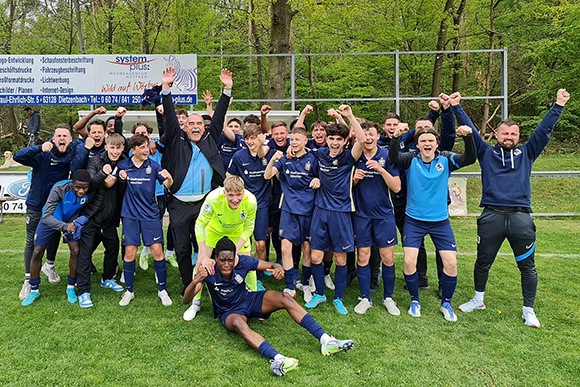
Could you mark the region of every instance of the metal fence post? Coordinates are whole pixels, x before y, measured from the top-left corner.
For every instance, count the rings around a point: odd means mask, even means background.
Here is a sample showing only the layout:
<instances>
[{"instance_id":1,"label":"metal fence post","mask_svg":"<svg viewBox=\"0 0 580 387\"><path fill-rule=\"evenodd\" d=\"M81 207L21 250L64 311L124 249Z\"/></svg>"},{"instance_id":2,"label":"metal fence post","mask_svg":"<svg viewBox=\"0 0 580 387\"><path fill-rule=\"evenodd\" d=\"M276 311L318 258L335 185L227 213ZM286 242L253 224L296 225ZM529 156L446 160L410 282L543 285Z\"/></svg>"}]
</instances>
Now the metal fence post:
<instances>
[{"instance_id":1,"label":"metal fence post","mask_svg":"<svg viewBox=\"0 0 580 387\"><path fill-rule=\"evenodd\" d=\"M502 70L501 74L502 78L502 94L503 98L502 107L502 120L508 119L508 92L509 94L508 87L508 50L504 46L502 53Z\"/></svg>"},{"instance_id":2,"label":"metal fence post","mask_svg":"<svg viewBox=\"0 0 580 387\"><path fill-rule=\"evenodd\" d=\"M397 115L400 115L400 89L399 68L399 52L400 51L396 50L394 55L395 57L395 111Z\"/></svg>"},{"instance_id":3,"label":"metal fence post","mask_svg":"<svg viewBox=\"0 0 580 387\"><path fill-rule=\"evenodd\" d=\"M295 55L294 52L291 56L291 110L294 111L295 109L295 97L296 99L295 92Z\"/></svg>"}]
</instances>

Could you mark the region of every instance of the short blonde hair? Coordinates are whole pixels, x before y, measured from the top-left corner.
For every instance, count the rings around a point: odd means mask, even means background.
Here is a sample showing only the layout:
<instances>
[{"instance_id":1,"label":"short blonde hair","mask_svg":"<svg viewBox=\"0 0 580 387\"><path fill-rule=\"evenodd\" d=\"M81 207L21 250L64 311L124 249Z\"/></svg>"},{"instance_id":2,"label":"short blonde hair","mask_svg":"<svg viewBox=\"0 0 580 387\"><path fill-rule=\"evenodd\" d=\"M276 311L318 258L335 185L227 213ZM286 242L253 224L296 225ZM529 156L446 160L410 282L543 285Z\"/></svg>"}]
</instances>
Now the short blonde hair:
<instances>
[{"instance_id":1,"label":"short blonde hair","mask_svg":"<svg viewBox=\"0 0 580 387\"><path fill-rule=\"evenodd\" d=\"M244 190L244 182L242 178L238 176L230 175L224 180L224 190L231 193L234 192L243 192Z\"/></svg>"}]
</instances>

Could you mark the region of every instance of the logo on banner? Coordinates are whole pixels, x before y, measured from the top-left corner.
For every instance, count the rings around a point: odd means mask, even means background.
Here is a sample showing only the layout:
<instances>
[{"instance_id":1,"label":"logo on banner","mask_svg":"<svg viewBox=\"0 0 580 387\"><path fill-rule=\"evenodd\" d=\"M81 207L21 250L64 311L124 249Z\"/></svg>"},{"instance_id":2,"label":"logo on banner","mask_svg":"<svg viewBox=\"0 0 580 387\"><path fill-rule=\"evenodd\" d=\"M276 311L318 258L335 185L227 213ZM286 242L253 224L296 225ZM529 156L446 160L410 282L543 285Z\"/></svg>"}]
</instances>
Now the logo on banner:
<instances>
[{"instance_id":1,"label":"logo on banner","mask_svg":"<svg viewBox=\"0 0 580 387\"><path fill-rule=\"evenodd\" d=\"M27 179L23 179L12 183L7 188L7 192L12 198L26 200L28 193L30 189L30 181Z\"/></svg>"},{"instance_id":2,"label":"logo on banner","mask_svg":"<svg viewBox=\"0 0 580 387\"><path fill-rule=\"evenodd\" d=\"M150 69L149 63L155 61L155 59L149 59L145 56L125 55L127 56L116 56L114 61L106 61L109 63L117 65L125 66L129 66L129 71L135 71L137 70L146 71Z\"/></svg>"}]
</instances>

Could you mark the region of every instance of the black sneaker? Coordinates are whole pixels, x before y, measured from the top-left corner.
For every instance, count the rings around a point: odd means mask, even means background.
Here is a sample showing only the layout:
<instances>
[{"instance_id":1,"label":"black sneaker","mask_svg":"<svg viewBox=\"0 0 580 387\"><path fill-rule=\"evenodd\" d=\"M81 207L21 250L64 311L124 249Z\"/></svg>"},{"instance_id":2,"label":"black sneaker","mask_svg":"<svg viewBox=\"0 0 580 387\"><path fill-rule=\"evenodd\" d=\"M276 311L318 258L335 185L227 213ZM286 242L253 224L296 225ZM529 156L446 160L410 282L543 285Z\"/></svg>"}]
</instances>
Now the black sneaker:
<instances>
[{"instance_id":1,"label":"black sneaker","mask_svg":"<svg viewBox=\"0 0 580 387\"><path fill-rule=\"evenodd\" d=\"M377 292L379 288L378 283L371 283L370 287L370 291L371 293L375 293Z\"/></svg>"}]
</instances>

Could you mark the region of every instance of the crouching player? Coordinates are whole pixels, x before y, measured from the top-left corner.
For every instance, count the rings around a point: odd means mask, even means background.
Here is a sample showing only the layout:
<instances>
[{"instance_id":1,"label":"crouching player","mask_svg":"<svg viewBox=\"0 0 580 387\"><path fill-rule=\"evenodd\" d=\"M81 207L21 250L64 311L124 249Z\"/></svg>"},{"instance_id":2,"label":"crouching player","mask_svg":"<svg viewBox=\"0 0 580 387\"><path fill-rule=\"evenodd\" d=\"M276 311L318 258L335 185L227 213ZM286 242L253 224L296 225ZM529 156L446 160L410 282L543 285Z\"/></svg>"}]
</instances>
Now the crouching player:
<instances>
[{"instance_id":1,"label":"crouching player","mask_svg":"<svg viewBox=\"0 0 580 387\"><path fill-rule=\"evenodd\" d=\"M157 180L169 189L173 183L171 175L156 162L149 158L149 139L142 135L133 135L129 141L129 146L133 154L130 158L119 161L117 170L114 176L127 183L127 187L123 199L121 214L123 224L122 237L122 243L125 247L125 255L123 264L126 289L119 304L126 307L134 298L133 286L136 263L135 259L138 248L141 244L141 235L145 246L149 246L154 258L154 266L158 282L158 295L164 306L170 306L172 302L166 290L166 279L167 269L162 247L163 239L163 230L159 218L159 213L155 193L156 189L155 184ZM104 186L109 186L106 182Z\"/></svg>"},{"instance_id":2,"label":"crouching player","mask_svg":"<svg viewBox=\"0 0 580 387\"><path fill-rule=\"evenodd\" d=\"M421 317L418 287L418 277L416 266L419 248L424 237L429 234L437 251L439 251L443 262L441 311L448 322L458 320L450 304L457 282L456 242L450 225L447 204L449 175L453 171L475 162L476 156L472 130L469 126L460 126L455 132L465 139L465 154L460 155L446 151L437 151L440 136L434 128L426 128L416 131L414 138L418 151L414 150L406 153L400 153L399 146L401 130L397 129L394 140L389 147L389 158L406 171L407 185L407 202L405 223L403 228L404 274L407 287L411 296L411 305L408 313L414 317Z\"/></svg>"},{"instance_id":3,"label":"crouching player","mask_svg":"<svg viewBox=\"0 0 580 387\"><path fill-rule=\"evenodd\" d=\"M262 270L270 272L279 280L283 277L283 268L278 264L258 260L252 257L243 255L238 257L236 253L236 245L228 237L224 237L217 242L212 254L217 264L214 275L209 275L207 268L199 268L192 282L185 291L183 301L188 304L201 288L203 283L207 284L213 304L215 318L219 318L222 325L230 331L238 334L253 348L259 351L261 355L271 360L270 369L275 376L283 376L286 372L298 368L298 360L281 355L259 334L248 327L248 318L258 318L267 319L273 312L283 309L287 311L295 322L307 330L320 341L322 354L326 356L335 353L352 349L355 341L349 340L338 340L327 334L313 318L290 295L270 290L254 292L248 292L243 280L249 271Z\"/></svg>"},{"instance_id":4,"label":"crouching player","mask_svg":"<svg viewBox=\"0 0 580 387\"><path fill-rule=\"evenodd\" d=\"M279 235L282 240L282 259L284 270L286 287L283 291L294 297L296 296L294 281L294 269L292 253L293 244L302 245L303 257L304 299L307 303L313 298L307 282L311 276L310 249L310 227L312 212L314 207L315 191L321 186L318 177L318 163L315 156L311 152L306 152L305 147L308 140L306 129L294 126L290 138L290 152L293 157L287 158L280 150L272 157L266 169L264 177L270 179L277 174L280 181L283 195L281 201L281 214L279 230Z\"/></svg>"},{"instance_id":5,"label":"crouching player","mask_svg":"<svg viewBox=\"0 0 580 387\"><path fill-rule=\"evenodd\" d=\"M50 193L47 201L43 209L41 220L36 230L31 265L31 277L29 282L31 286L31 292L22 302L23 307L33 303L39 296L40 272L42 257L47 247L56 233L64 232L63 241L69 245L70 252L68 284L66 292L69 303L76 303L77 297L74 289L76 282L76 270L82 226L87 223L88 219L85 215L79 217L81 210L89 201L88 193L91 179L90 175L86 170L82 169L73 173L72 180L64 180L55 184ZM91 205L96 209L100 206L96 199ZM89 210L86 215L91 215Z\"/></svg>"}]
</instances>

